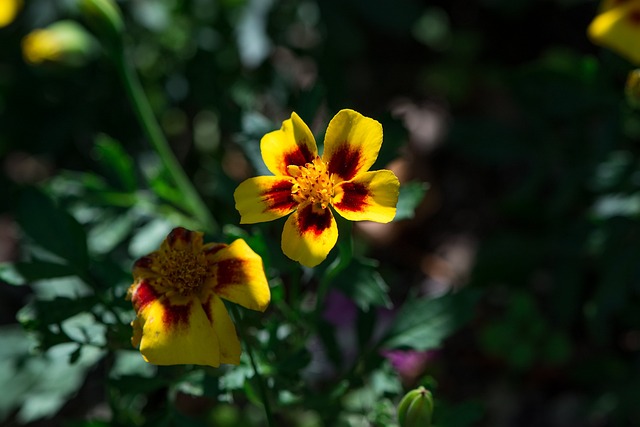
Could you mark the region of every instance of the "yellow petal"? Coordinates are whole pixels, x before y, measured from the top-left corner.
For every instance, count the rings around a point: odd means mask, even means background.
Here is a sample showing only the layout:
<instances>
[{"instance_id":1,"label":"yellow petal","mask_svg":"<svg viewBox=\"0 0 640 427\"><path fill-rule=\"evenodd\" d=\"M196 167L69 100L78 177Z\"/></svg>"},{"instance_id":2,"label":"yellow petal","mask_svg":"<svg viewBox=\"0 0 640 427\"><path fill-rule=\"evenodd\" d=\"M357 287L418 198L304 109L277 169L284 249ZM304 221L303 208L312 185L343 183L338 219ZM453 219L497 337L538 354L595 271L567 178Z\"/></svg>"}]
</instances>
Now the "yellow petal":
<instances>
[{"instance_id":1,"label":"yellow petal","mask_svg":"<svg viewBox=\"0 0 640 427\"><path fill-rule=\"evenodd\" d=\"M245 224L249 224L274 220L290 213L294 210L296 203L292 198L291 191L294 182L292 178L280 176L261 176L247 179L238 186L234 193L234 197L236 204L236 208L241 216L241 223Z\"/></svg>"},{"instance_id":2,"label":"yellow petal","mask_svg":"<svg viewBox=\"0 0 640 427\"><path fill-rule=\"evenodd\" d=\"M275 175L283 175L288 176L287 166L292 165L302 166L305 164L313 161L317 154L317 148L315 140L309 128L295 112L293 112L290 119L285 120L282 125L281 129L269 133L264 136L261 141L261 151L263 159L268 169Z\"/></svg>"},{"instance_id":3,"label":"yellow petal","mask_svg":"<svg viewBox=\"0 0 640 427\"><path fill-rule=\"evenodd\" d=\"M162 297L146 304L138 313L138 321L142 329L142 336L140 340L140 351L146 361L158 365L191 364L217 366L221 363L220 348L216 331L209 318L202 303L196 298L191 299L184 304L175 304L168 298Z\"/></svg>"},{"instance_id":4,"label":"yellow petal","mask_svg":"<svg viewBox=\"0 0 640 427\"><path fill-rule=\"evenodd\" d=\"M601 13L593 20L588 29L588 34L593 43L608 48L612 50L636 64L640 64L640 1L635 0L623 2L606 10Z\"/></svg>"},{"instance_id":5,"label":"yellow petal","mask_svg":"<svg viewBox=\"0 0 640 427\"><path fill-rule=\"evenodd\" d=\"M332 205L339 214L348 220L357 221L368 220L383 223L391 222L395 216L399 192L399 182L394 173L388 170L366 172L357 176L352 180L338 184L334 189L335 193Z\"/></svg>"},{"instance_id":6,"label":"yellow petal","mask_svg":"<svg viewBox=\"0 0 640 427\"><path fill-rule=\"evenodd\" d=\"M351 179L358 174L367 171L373 164L377 158L382 143L383 133L381 124L375 120L364 116L352 110L340 110L330 122L326 131L324 151L322 157L327 166L328 172L338 178L339 181Z\"/></svg>"},{"instance_id":7,"label":"yellow petal","mask_svg":"<svg viewBox=\"0 0 640 427\"><path fill-rule=\"evenodd\" d=\"M338 236L338 231L335 219L329 209L318 209L309 204L303 205L287 219L283 230L281 242L283 253L290 258L308 267L313 267L321 263L336 244Z\"/></svg>"},{"instance_id":8,"label":"yellow petal","mask_svg":"<svg viewBox=\"0 0 640 427\"><path fill-rule=\"evenodd\" d=\"M265 311L270 301L270 289L265 274L261 257L254 252L243 239L238 239L228 246L206 254L207 260L212 266L212 277L206 285L212 287L215 294L225 299L253 310Z\"/></svg>"},{"instance_id":9,"label":"yellow petal","mask_svg":"<svg viewBox=\"0 0 640 427\"><path fill-rule=\"evenodd\" d=\"M220 363L232 364L237 365L240 363L241 348L240 342L236 333L235 327L230 317L222 300L214 294L209 302L210 313L212 313L213 323L219 343L220 349Z\"/></svg>"}]
</instances>

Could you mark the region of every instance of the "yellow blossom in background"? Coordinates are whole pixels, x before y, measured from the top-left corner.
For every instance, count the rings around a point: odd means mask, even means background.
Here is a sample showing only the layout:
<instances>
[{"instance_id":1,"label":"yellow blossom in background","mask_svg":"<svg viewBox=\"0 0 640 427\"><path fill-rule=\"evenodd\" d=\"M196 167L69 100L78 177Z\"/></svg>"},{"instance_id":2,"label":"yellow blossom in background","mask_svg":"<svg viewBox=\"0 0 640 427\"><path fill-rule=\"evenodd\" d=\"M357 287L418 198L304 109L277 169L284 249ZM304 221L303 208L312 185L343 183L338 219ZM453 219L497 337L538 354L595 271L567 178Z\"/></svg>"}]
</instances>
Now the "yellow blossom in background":
<instances>
[{"instance_id":1,"label":"yellow blossom in background","mask_svg":"<svg viewBox=\"0 0 640 427\"><path fill-rule=\"evenodd\" d=\"M10 24L15 20L16 16L22 5L22 0L0 0L0 28L4 27Z\"/></svg>"},{"instance_id":2,"label":"yellow blossom in background","mask_svg":"<svg viewBox=\"0 0 640 427\"><path fill-rule=\"evenodd\" d=\"M134 282L129 289L127 296L131 301L138 317L132 322L133 330L132 344L138 348L146 361L158 365L190 364L218 366L222 363L238 365L240 361L241 348L235 328L222 300L225 299L253 310L264 311L270 302L270 291L261 259L241 238L228 245L219 243L203 244L203 234L176 227L167 237L158 250L137 260L133 269Z\"/></svg>"},{"instance_id":3,"label":"yellow blossom in background","mask_svg":"<svg viewBox=\"0 0 640 427\"><path fill-rule=\"evenodd\" d=\"M591 23L588 29L588 33L589 37L593 43L612 50L636 64L640 64L640 0L607 0L602 3L598 14Z\"/></svg>"},{"instance_id":4,"label":"yellow blossom in background","mask_svg":"<svg viewBox=\"0 0 640 427\"><path fill-rule=\"evenodd\" d=\"M322 262L337 242L338 228L330 206L344 218L354 221L367 220L384 223L394 219L399 192L399 182L394 173L388 170L368 171L376 160L382 143L383 135L381 123L352 110L345 109L338 112L330 122L326 131L323 156L319 156L315 140L309 128L296 113L292 113L291 118L284 121L281 129L266 134L261 141L261 153L266 166L275 175L250 178L240 184L234 194L237 209L241 216L241 223L255 223L273 220L291 214L284 225L281 244L284 255L306 266L313 267Z\"/></svg>"},{"instance_id":5,"label":"yellow blossom in background","mask_svg":"<svg viewBox=\"0 0 640 427\"><path fill-rule=\"evenodd\" d=\"M46 28L33 30L22 39L22 51L25 61L33 65L37 65L49 62L72 66L81 66L96 53L97 47L95 40L84 28L74 21L65 20L54 23Z\"/></svg>"}]
</instances>

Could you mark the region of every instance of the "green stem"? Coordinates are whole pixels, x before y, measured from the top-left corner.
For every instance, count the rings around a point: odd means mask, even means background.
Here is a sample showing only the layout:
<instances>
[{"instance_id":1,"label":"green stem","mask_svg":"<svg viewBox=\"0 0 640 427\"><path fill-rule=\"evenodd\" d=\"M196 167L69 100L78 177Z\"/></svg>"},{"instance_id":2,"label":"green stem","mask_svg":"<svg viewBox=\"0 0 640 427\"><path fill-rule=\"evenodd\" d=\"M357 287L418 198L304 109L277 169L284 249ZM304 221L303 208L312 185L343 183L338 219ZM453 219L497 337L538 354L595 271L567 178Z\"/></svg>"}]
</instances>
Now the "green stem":
<instances>
[{"instance_id":1,"label":"green stem","mask_svg":"<svg viewBox=\"0 0 640 427\"><path fill-rule=\"evenodd\" d=\"M353 245L352 226L350 221L338 221L342 223L340 225L339 238L337 244L339 252L338 256L334 262L328 267L320 281L318 287L314 317L314 323L315 325L320 316L324 301L330 285L338 274L344 270L350 263L353 257Z\"/></svg>"},{"instance_id":2,"label":"green stem","mask_svg":"<svg viewBox=\"0 0 640 427\"><path fill-rule=\"evenodd\" d=\"M143 129L146 136L159 156L172 178L179 191L183 194L187 201L192 213L207 231L215 234L218 230L216 222L175 156L162 132L138 78L132 66L127 60L123 48L112 50L112 56L125 88L127 94L137 117Z\"/></svg>"},{"instance_id":3,"label":"green stem","mask_svg":"<svg viewBox=\"0 0 640 427\"><path fill-rule=\"evenodd\" d=\"M232 308L233 312L238 324L238 332L242 341L244 344L257 382L267 421L268 427L273 427L276 425L274 421L264 380L258 368L255 358L252 346L247 337L244 330L240 313L237 306L233 305Z\"/></svg>"}]
</instances>

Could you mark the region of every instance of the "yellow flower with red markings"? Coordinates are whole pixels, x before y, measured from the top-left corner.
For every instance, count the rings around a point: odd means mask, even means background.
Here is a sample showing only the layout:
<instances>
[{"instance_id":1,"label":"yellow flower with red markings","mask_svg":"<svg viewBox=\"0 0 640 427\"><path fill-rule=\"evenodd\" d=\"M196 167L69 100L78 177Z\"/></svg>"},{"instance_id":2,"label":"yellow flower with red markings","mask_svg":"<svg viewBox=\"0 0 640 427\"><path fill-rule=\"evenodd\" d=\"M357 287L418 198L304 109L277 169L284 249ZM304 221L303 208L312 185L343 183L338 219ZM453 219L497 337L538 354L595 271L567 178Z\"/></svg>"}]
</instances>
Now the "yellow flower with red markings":
<instances>
[{"instance_id":1,"label":"yellow flower with red markings","mask_svg":"<svg viewBox=\"0 0 640 427\"><path fill-rule=\"evenodd\" d=\"M588 34L593 43L597 44L612 50L636 64L640 64L640 0L606 0L601 3L599 14L593 20L588 28Z\"/></svg>"},{"instance_id":2,"label":"yellow flower with red markings","mask_svg":"<svg viewBox=\"0 0 640 427\"><path fill-rule=\"evenodd\" d=\"M133 331L132 344L138 348L146 361L158 365L190 364L218 366L222 363L238 365L240 361L241 347L232 321L222 300L227 300L253 310L264 311L270 302L270 291L261 259L241 238L228 245L219 243L203 244L203 234L176 227L167 237L158 250L137 260L133 268L134 282L128 290L127 297L131 300L137 316L132 323Z\"/></svg>"},{"instance_id":3,"label":"yellow flower with red markings","mask_svg":"<svg viewBox=\"0 0 640 427\"><path fill-rule=\"evenodd\" d=\"M384 223L394 219L399 192L399 182L394 173L388 170L368 171L378 157L383 137L381 123L352 110L345 109L338 112L330 122L326 131L323 156L319 156L315 140L309 128L295 112L282 125L281 129L266 134L261 141L261 153L267 168L275 175L250 178L240 184L234 194L237 209L241 216L241 223L255 223L273 220L291 214L284 225L281 244L284 254L306 266L313 267L322 262L337 242L338 230L331 208L346 219L354 221L367 220Z\"/></svg>"}]
</instances>

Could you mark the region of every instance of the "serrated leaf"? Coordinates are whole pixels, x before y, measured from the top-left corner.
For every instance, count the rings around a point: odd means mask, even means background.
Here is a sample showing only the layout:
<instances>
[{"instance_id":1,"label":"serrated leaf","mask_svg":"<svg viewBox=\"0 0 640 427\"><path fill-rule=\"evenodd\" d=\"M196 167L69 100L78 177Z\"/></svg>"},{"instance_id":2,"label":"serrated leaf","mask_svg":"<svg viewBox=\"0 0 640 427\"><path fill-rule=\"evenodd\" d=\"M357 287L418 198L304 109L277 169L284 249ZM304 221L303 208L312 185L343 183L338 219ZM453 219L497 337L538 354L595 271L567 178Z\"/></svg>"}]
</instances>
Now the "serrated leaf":
<instances>
[{"instance_id":1,"label":"serrated leaf","mask_svg":"<svg viewBox=\"0 0 640 427\"><path fill-rule=\"evenodd\" d=\"M396 215L393 221L398 221L406 219L412 219L415 215L415 210L422 201L429 187L429 183L417 182L409 182L404 184L400 188L400 192L396 209Z\"/></svg>"},{"instance_id":2,"label":"serrated leaf","mask_svg":"<svg viewBox=\"0 0 640 427\"><path fill-rule=\"evenodd\" d=\"M426 350L436 348L440 345L442 341L453 333L471 318L473 314L473 309L478 297L478 293L468 290L457 292L434 298L417 298L406 302L398 313L381 345L385 348L410 348L418 350Z\"/></svg>"}]
</instances>

